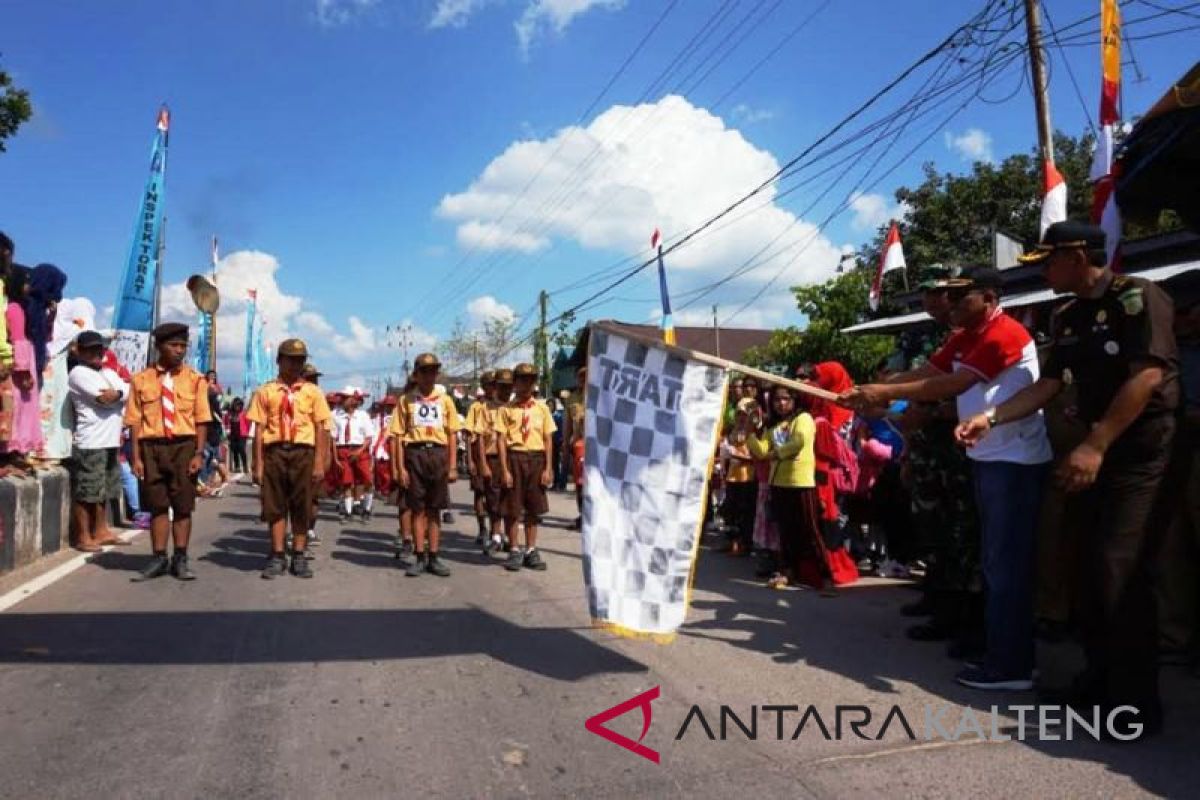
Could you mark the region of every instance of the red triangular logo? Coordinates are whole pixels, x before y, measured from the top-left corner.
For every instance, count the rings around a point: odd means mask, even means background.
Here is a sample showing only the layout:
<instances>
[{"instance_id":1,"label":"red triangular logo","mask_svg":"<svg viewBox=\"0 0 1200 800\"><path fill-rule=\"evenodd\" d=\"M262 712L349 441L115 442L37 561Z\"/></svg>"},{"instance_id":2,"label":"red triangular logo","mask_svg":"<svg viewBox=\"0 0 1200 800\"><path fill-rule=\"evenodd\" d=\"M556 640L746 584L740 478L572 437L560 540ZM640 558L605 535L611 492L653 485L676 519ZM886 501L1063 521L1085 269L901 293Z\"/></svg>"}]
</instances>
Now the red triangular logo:
<instances>
[{"instance_id":1,"label":"red triangular logo","mask_svg":"<svg viewBox=\"0 0 1200 800\"><path fill-rule=\"evenodd\" d=\"M616 705L586 720L585 729L656 764L660 763L660 753L640 743L649 729L652 719L652 710L651 703L660 696L660 687L656 686L651 689ZM630 711L635 708L641 708L643 717L643 729L637 741L628 738L605 727L605 723Z\"/></svg>"}]
</instances>

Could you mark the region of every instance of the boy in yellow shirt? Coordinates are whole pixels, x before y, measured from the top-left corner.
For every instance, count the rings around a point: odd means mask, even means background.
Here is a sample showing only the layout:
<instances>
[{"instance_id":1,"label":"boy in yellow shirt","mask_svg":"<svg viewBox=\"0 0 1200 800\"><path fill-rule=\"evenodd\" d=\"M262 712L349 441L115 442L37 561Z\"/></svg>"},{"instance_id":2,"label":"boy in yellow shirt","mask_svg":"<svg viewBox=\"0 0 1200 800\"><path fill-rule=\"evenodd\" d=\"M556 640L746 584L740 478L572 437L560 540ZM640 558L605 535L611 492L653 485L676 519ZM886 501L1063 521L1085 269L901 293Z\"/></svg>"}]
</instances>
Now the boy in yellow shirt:
<instances>
[{"instance_id":1,"label":"boy in yellow shirt","mask_svg":"<svg viewBox=\"0 0 1200 800\"><path fill-rule=\"evenodd\" d=\"M510 549L505 569L517 572L522 566L535 570L546 570L546 565L536 548L538 518L548 512L546 490L552 483L552 435L557 429L549 409L532 395L537 372L533 364L521 363L514 368L514 397L498 411L495 427L498 437L499 461L505 493L502 503ZM516 522L524 513L525 549L524 554L516 541Z\"/></svg>"},{"instance_id":2,"label":"boy in yellow shirt","mask_svg":"<svg viewBox=\"0 0 1200 800\"><path fill-rule=\"evenodd\" d=\"M461 425L453 399L435 386L441 364L433 353L423 353L416 358L414 370L416 387L402 397L392 418L389 430L397 442L398 476L406 497L406 507L412 513L416 555L406 569L406 576L417 577L425 570L441 577L447 577L451 572L439 559L440 529L440 512L449 505L448 484L457 480L455 436Z\"/></svg>"},{"instance_id":3,"label":"boy in yellow shirt","mask_svg":"<svg viewBox=\"0 0 1200 800\"><path fill-rule=\"evenodd\" d=\"M293 536L290 571L295 577L312 578L313 573L305 552L314 502L315 487L324 479L328 455L329 438L326 432L331 413L327 401L317 385L304 379L303 372L308 354L305 343L298 339L287 339L279 346L277 358L278 377L258 388L253 396L247 416L256 425L257 433L254 443L253 480L261 489L262 515L270 530L271 552L260 577L273 580L289 569L284 551L289 519Z\"/></svg>"}]
</instances>

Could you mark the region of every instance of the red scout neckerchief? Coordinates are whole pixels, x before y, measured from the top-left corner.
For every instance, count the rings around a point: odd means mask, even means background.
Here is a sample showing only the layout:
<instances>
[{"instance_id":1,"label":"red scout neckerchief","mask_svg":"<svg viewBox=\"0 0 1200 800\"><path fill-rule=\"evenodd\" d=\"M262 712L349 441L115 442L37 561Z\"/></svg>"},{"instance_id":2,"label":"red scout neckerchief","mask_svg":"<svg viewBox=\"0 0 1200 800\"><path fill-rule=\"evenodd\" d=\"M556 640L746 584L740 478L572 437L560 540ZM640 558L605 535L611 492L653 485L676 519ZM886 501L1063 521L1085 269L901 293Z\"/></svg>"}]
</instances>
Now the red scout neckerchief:
<instances>
[{"instance_id":1,"label":"red scout neckerchief","mask_svg":"<svg viewBox=\"0 0 1200 800\"><path fill-rule=\"evenodd\" d=\"M530 432L530 427L531 419L529 410L533 407L535 400L532 396L528 401L522 403L518 402L519 407L522 408L522 417L520 427L523 443L527 444Z\"/></svg>"},{"instance_id":2,"label":"red scout neckerchief","mask_svg":"<svg viewBox=\"0 0 1200 800\"><path fill-rule=\"evenodd\" d=\"M281 434L288 443L293 442L296 434L296 426L294 416L294 397L307 383L302 379L289 386L279 381L280 388L282 392L280 407L280 424Z\"/></svg>"},{"instance_id":3,"label":"red scout neckerchief","mask_svg":"<svg viewBox=\"0 0 1200 800\"><path fill-rule=\"evenodd\" d=\"M155 368L161 388L161 401L164 432L167 438L173 438L175 425L175 406L174 377L171 370L167 369L156 363Z\"/></svg>"}]
</instances>

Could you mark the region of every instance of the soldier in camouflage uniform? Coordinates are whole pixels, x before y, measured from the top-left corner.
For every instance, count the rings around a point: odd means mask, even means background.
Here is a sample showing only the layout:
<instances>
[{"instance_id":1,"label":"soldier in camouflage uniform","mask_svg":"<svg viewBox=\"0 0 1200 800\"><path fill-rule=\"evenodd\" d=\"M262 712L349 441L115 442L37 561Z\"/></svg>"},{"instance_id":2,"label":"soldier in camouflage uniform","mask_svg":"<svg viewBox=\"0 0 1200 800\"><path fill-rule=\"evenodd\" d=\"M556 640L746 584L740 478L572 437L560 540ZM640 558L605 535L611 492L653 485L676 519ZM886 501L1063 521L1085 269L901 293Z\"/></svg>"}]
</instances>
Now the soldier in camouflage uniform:
<instances>
[{"instance_id":1,"label":"soldier in camouflage uniform","mask_svg":"<svg viewBox=\"0 0 1200 800\"><path fill-rule=\"evenodd\" d=\"M958 414L953 401L912 404L900 422L908 439L903 475L911 493L917 552L924 554L928 563L923 599L901 609L906 616L930 616L930 622L909 628L908 636L921 640L940 640L958 637L955 647L961 654L976 646L982 630L982 580L980 566L980 533L970 461L953 436ZM919 369L951 332L947 323L950 305L943 283L953 272L946 268L929 268L930 278L922 283L924 308L935 322L900 334L897 341L908 371ZM891 377L888 382L907 379L903 373Z\"/></svg>"}]
</instances>

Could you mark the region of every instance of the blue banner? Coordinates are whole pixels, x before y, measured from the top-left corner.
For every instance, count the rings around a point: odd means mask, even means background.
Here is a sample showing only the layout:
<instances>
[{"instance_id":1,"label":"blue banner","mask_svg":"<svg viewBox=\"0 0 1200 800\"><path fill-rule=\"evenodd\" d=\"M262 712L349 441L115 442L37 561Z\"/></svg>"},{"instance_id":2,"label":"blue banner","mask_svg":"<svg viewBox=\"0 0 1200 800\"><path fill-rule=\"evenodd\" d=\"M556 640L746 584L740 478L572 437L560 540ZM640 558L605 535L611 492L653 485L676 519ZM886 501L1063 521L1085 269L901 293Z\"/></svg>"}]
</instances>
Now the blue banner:
<instances>
[{"instance_id":1,"label":"blue banner","mask_svg":"<svg viewBox=\"0 0 1200 800\"><path fill-rule=\"evenodd\" d=\"M246 308L245 353L243 369L243 397L248 404L252 392L257 386L258 374L256 353L258 346L255 328L256 308L255 298L252 297Z\"/></svg>"},{"instance_id":2,"label":"blue banner","mask_svg":"<svg viewBox=\"0 0 1200 800\"><path fill-rule=\"evenodd\" d=\"M211 362L211 355L210 351L213 345L212 336L212 315L200 311L199 318L198 332L195 342L195 347L193 357L193 368L202 373L207 371Z\"/></svg>"},{"instance_id":3,"label":"blue banner","mask_svg":"<svg viewBox=\"0 0 1200 800\"><path fill-rule=\"evenodd\" d=\"M164 203L164 182L168 140L169 114L164 106L160 111L151 155L150 170L134 231L133 240L115 309L113 321L114 329L125 331L149 331L154 323L156 280L159 267L158 258Z\"/></svg>"}]
</instances>

